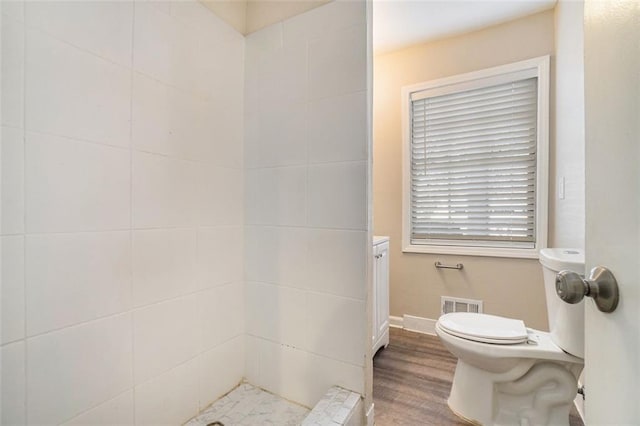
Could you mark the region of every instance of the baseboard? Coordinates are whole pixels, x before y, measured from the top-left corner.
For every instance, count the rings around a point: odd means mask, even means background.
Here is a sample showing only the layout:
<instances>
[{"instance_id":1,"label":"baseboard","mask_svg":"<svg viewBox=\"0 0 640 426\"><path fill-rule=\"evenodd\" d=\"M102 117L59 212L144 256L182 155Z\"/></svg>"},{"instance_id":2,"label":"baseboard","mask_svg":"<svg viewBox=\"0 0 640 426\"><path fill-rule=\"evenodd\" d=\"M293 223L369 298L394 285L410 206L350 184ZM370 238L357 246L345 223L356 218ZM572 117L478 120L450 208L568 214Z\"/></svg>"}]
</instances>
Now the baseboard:
<instances>
[{"instance_id":1,"label":"baseboard","mask_svg":"<svg viewBox=\"0 0 640 426\"><path fill-rule=\"evenodd\" d=\"M366 425L369 426L374 426L374 403L371 403L370 407L369 408L366 413Z\"/></svg>"},{"instance_id":2,"label":"baseboard","mask_svg":"<svg viewBox=\"0 0 640 426\"><path fill-rule=\"evenodd\" d=\"M394 316L390 316L389 319L390 323L390 327L403 328L403 319L402 317Z\"/></svg>"},{"instance_id":3,"label":"baseboard","mask_svg":"<svg viewBox=\"0 0 640 426\"><path fill-rule=\"evenodd\" d=\"M437 320L409 315L404 314L403 317L394 316L390 316L390 327L402 328L411 331L432 335L436 335L435 330L435 325Z\"/></svg>"}]
</instances>

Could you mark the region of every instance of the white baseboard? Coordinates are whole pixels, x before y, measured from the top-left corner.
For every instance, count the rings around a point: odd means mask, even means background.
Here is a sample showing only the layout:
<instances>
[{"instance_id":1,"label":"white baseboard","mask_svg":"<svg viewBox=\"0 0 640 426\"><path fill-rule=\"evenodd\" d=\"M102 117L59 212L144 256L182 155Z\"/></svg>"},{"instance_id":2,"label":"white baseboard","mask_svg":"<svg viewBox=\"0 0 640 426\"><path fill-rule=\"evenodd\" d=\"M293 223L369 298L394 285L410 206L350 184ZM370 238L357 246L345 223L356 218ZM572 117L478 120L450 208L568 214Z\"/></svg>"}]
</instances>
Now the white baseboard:
<instances>
[{"instance_id":1,"label":"white baseboard","mask_svg":"<svg viewBox=\"0 0 640 426\"><path fill-rule=\"evenodd\" d=\"M391 316L389 317L390 323L390 327L403 328L403 318L401 317L395 316Z\"/></svg>"},{"instance_id":2,"label":"white baseboard","mask_svg":"<svg viewBox=\"0 0 640 426\"><path fill-rule=\"evenodd\" d=\"M365 415L366 419L366 425L369 426L374 426L374 403L371 403L371 404Z\"/></svg>"},{"instance_id":3,"label":"white baseboard","mask_svg":"<svg viewBox=\"0 0 640 426\"><path fill-rule=\"evenodd\" d=\"M402 328L411 331L432 335L436 335L435 330L435 325L437 321L433 319L427 318L408 315L404 314L403 317L394 316L390 316L390 326L393 327Z\"/></svg>"}]
</instances>

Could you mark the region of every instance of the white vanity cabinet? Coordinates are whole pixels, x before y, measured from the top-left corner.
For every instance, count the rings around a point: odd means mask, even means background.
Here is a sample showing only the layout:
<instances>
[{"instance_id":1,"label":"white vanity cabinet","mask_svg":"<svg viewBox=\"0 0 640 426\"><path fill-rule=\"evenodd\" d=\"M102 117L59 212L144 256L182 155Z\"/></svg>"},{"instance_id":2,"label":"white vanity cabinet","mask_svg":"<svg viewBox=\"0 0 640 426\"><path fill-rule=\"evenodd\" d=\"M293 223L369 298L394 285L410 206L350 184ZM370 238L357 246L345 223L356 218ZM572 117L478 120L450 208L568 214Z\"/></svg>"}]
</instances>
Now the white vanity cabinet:
<instances>
[{"instance_id":1,"label":"white vanity cabinet","mask_svg":"<svg viewBox=\"0 0 640 426\"><path fill-rule=\"evenodd\" d=\"M389 340L389 237L383 236L375 236L373 240L373 335L372 339L374 356L379 348L388 346Z\"/></svg>"}]
</instances>

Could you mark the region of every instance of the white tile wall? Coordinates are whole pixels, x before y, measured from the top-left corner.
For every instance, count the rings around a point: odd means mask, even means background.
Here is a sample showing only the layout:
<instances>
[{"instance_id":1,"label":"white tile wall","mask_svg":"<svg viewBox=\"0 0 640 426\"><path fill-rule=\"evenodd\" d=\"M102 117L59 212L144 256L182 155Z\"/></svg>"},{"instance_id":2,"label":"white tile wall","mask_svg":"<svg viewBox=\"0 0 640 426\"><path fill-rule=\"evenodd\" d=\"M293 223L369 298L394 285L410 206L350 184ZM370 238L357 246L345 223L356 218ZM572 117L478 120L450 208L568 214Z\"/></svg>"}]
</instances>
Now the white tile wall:
<instances>
[{"instance_id":1,"label":"white tile wall","mask_svg":"<svg viewBox=\"0 0 640 426\"><path fill-rule=\"evenodd\" d=\"M129 228L130 219L130 155L129 150L37 133L27 132L26 137L26 183L26 224L27 232L59 232L113 230Z\"/></svg>"},{"instance_id":2,"label":"white tile wall","mask_svg":"<svg viewBox=\"0 0 640 426\"><path fill-rule=\"evenodd\" d=\"M366 317L362 314L366 307L365 301L339 297L322 293L309 293L307 308L309 323L307 333L309 337L308 348L310 352L353 364L363 366L364 362Z\"/></svg>"},{"instance_id":3,"label":"white tile wall","mask_svg":"<svg viewBox=\"0 0 640 426\"><path fill-rule=\"evenodd\" d=\"M133 230L133 302L135 306L141 306L191 293L196 290L196 229L156 229L152 230Z\"/></svg>"},{"instance_id":4,"label":"white tile wall","mask_svg":"<svg viewBox=\"0 0 640 426\"><path fill-rule=\"evenodd\" d=\"M324 292L360 300L366 300L366 289L361 283L366 280L366 252L361 248L368 242L367 231L356 231L321 229L314 229L309 231L308 248L309 263L308 278L308 288L318 292Z\"/></svg>"},{"instance_id":5,"label":"white tile wall","mask_svg":"<svg viewBox=\"0 0 640 426\"><path fill-rule=\"evenodd\" d=\"M2 301L1 312L2 330L2 344L18 340L23 339L25 334L25 289L24 266L24 236L20 235L14 236L6 236L0 237L1 247L1 269Z\"/></svg>"},{"instance_id":6,"label":"white tile wall","mask_svg":"<svg viewBox=\"0 0 640 426\"><path fill-rule=\"evenodd\" d=\"M147 2L11 2L0 4L2 43L1 237L2 254L2 424L182 424L201 408L239 382L244 372L243 195L243 134L244 38L196 1L158 4Z\"/></svg>"},{"instance_id":7,"label":"white tile wall","mask_svg":"<svg viewBox=\"0 0 640 426\"><path fill-rule=\"evenodd\" d=\"M25 363L25 343L22 341L2 346L0 352L0 379L2 383L2 392L0 396L2 405L1 421L3 425L21 425L26 423L26 411L25 390L26 386Z\"/></svg>"},{"instance_id":8,"label":"white tile wall","mask_svg":"<svg viewBox=\"0 0 640 426\"><path fill-rule=\"evenodd\" d=\"M200 329L202 333L201 339L204 350L210 350L231 339L242 335L245 330L244 314L245 310L244 291L243 285L239 282L212 288L203 292L198 300L198 312L200 324Z\"/></svg>"},{"instance_id":9,"label":"white tile wall","mask_svg":"<svg viewBox=\"0 0 640 426\"><path fill-rule=\"evenodd\" d=\"M2 7L2 22L1 35L2 59L0 80L2 91L2 98L1 102L2 110L2 125L22 128L24 124L24 51L24 28L21 11L11 10L11 6L19 6L22 2L5 2Z\"/></svg>"},{"instance_id":10,"label":"white tile wall","mask_svg":"<svg viewBox=\"0 0 640 426\"><path fill-rule=\"evenodd\" d=\"M307 167L294 167L249 169L246 171L245 202L246 224L277 225L295 225L300 226L305 225L307 190L306 177Z\"/></svg>"},{"instance_id":11,"label":"white tile wall","mask_svg":"<svg viewBox=\"0 0 640 426\"><path fill-rule=\"evenodd\" d=\"M197 288L202 289L229 283L243 281L243 229L239 226L227 227L199 228L197 232L197 257L196 274Z\"/></svg>"},{"instance_id":12,"label":"white tile wall","mask_svg":"<svg viewBox=\"0 0 640 426\"><path fill-rule=\"evenodd\" d=\"M353 27L329 33L322 37L310 40L308 44L309 56L308 60L309 84L308 91L310 99L317 99L356 92L366 91L366 24L357 24Z\"/></svg>"},{"instance_id":13,"label":"white tile wall","mask_svg":"<svg viewBox=\"0 0 640 426\"><path fill-rule=\"evenodd\" d=\"M314 163L323 163L337 161L365 161L367 157L367 108L366 92L326 98L309 102L309 162Z\"/></svg>"},{"instance_id":14,"label":"white tile wall","mask_svg":"<svg viewBox=\"0 0 640 426\"><path fill-rule=\"evenodd\" d=\"M312 407L331 385L339 385L363 393L367 245L367 167L366 32L364 2L336 1L247 36L245 87L245 209L246 347L245 373L252 382L284 397Z\"/></svg>"},{"instance_id":15,"label":"white tile wall","mask_svg":"<svg viewBox=\"0 0 640 426\"><path fill-rule=\"evenodd\" d=\"M27 336L30 336L126 311L131 308L131 244L129 230L116 232L49 234L34 234L26 236L26 257L28 261L28 268L26 272L26 307Z\"/></svg>"},{"instance_id":16,"label":"white tile wall","mask_svg":"<svg viewBox=\"0 0 640 426\"><path fill-rule=\"evenodd\" d=\"M308 172L308 222L310 226L344 229L366 230L367 224L366 210L367 196L367 162L349 162L347 163L335 163L310 166Z\"/></svg>"},{"instance_id":17,"label":"white tile wall","mask_svg":"<svg viewBox=\"0 0 640 426\"><path fill-rule=\"evenodd\" d=\"M306 288L311 278L308 274L307 262L308 254L308 229L301 227L285 227L247 226L245 233L245 276L247 280L278 284L300 288Z\"/></svg>"},{"instance_id":18,"label":"white tile wall","mask_svg":"<svg viewBox=\"0 0 640 426\"><path fill-rule=\"evenodd\" d=\"M25 104L26 118L28 129L41 132L124 147L129 147L130 121L130 97L131 73L129 69L77 48L37 30L28 29L26 33L26 83ZM31 22L27 13L27 23Z\"/></svg>"},{"instance_id":19,"label":"white tile wall","mask_svg":"<svg viewBox=\"0 0 640 426\"><path fill-rule=\"evenodd\" d=\"M164 372L196 356L200 351L200 334L198 330L199 321L198 314L198 296L192 295L182 298L175 299L146 307L134 312L133 316L134 328L134 360L135 382L139 384Z\"/></svg>"},{"instance_id":20,"label":"white tile wall","mask_svg":"<svg viewBox=\"0 0 640 426\"><path fill-rule=\"evenodd\" d=\"M242 377L244 372L244 340L243 336L238 336L202 354L200 358L199 383L198 387L201 411L214 401L222 396L239 383L239 377ZM219 366L226 366L220 370Z\"/></svg>"},{"instance_id":21,"label":"white tile wall","mask_svg":"<svg viewBox=\"0 0 640 426\"><path fill-rule=\"evenodd\" d=\"M335 2L261 31L245 39L197 2L160 3L126 2L11 2L2 4L2 293L2 424L180 424L247 376L263 387L310 406L334 383L361 392L364 384L358 340L364 333L363 278L366 218L366 146L363 113L365 76L364 2Z\"/></svg>"},{"instance_id":22,"label":"white tile wall","mask_svg":"<svg viewBox=\"0 0 640 426\"><path fill-rule=\"evenodd\" d=\"M155 378L135 388L135 418L136 424L145 425L176 425L185 423L193 414L198 412L198 388L199 378L198 359L192 359Z\"/></svg>"},{"instance_id":23,"label":"white tile wall","mask_svg":"<svg viewBox=\"0 0 640 426\"><path fill-rule=\"evenodd\" d=\"M89 3L34 1L25 3L26 14L29 25L40 29L56 38L110 60L125 66L131 66L133 18L133 1L114 2L104 1Z\"/></svg>"},{"instance_id":24,"label":"white tile wall","mask_svg":"<svg viewBox=\"0 0 640 426\"><path fill-rule=\"evenodd\" d=\"M27 419L30 424L55 424L63 422L133 387L132 366L132 343L131 314L123 314L64 329L27 340Z\"/></svg>"},{"instance_id":25,"label":"white tile wall","mask_svg":"<svg viewBox=\"0 0 640 426\"><path fill-rule=\"evenodd\" d=\"M7 127L2 127L0 151L1 161L1 191L2 213L0 228L2 235L13 234L19 234L24 232L24 133L22 129Z\"/></svg>"},{"instance_id":26,"label":"white tile wall","mask_svg":"<svg viewBox=\"0 0 640 426\"><path fill-rule=\"evenodd\" d=\"M132 390L129 390L124 393L83 413L69 421L64 423L65 426L83 426L96 425L94 426L130 425L134 424L134 394Z\"/></svg>"},{"instance_id":27,"label":"white tile wall","mask_svg":"<svg viewBox=\"0 0 640 426\"><path fill-rule=\"evenodd\" d=\"M197 186L198 184L197 163L180 159L135 151L133 155L132 197L133 223L134 228L151 228L195 226L198 210Z\"/></svg>"},{"instance_id":28,"label":"white tile wall","mask_svg":"<svg viewBox=\"0 0 640 426\"><path fill-rule=\"evenodd\" d=\"M308 333L308 313L307 292L293 288L261 283L247 282L246 287L246 330L248 334L267 339L287 345L299 348L307 348Z\"/></svg>"}]
</instances>

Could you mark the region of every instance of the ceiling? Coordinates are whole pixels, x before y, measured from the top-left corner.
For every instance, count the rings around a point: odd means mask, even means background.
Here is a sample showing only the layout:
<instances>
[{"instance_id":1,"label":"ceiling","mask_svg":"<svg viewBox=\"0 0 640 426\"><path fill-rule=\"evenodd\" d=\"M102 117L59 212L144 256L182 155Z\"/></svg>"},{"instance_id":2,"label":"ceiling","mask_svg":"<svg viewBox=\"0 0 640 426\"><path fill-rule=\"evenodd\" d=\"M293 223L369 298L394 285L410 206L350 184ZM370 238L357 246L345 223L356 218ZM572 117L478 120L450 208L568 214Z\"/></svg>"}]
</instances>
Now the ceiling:
<instances>
[{"instance_id":1,"label":"ceiling","mask_svg":"<svg viewBox=\"0 0 640 426\"><path fill-rule=\"evenodd\" d=\"M374 50L376 54L384 53L433 40L452 36L502 23L553 8L557 0L416 0L373 0L373 38Z\"/></svg>"}]
</instances>

